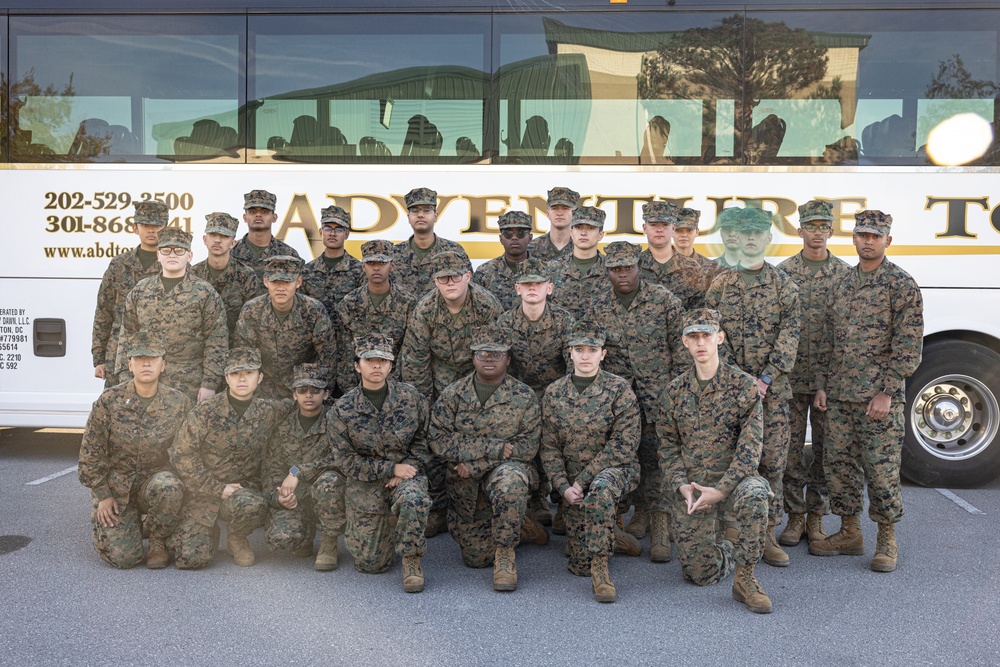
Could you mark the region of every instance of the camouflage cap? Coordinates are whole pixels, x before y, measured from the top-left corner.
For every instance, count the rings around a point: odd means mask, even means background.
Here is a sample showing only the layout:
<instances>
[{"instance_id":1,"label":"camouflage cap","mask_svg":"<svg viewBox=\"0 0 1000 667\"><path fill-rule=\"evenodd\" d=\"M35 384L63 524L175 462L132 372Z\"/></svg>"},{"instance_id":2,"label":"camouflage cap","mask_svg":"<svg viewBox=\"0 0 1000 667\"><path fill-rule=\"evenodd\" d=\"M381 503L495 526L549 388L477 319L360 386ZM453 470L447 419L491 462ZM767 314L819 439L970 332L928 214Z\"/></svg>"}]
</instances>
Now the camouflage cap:
<instances>
[{"instance_id":1,"label":"camouflage cap","mask_svg":"<svg viewBox=\"0 0 1000 667\"><path fill-rule=\"evenodd\" d=\"M235 217L223 212L214 212L206 215L206 225L205 234L215 233L231 237L236 237L239 222Z\"/></svg>"},{"instance_id":2,"label":"camouflage cap","mask_svg":"<svg viewBox=\"0 0 1000 667\"><path fill-rule=\"evenodd\" d=\"M533 221L531 216L524 212L518 211L508 211L500 216L498 220L499 230L521 228L533 230Z\"/></svg>"},{"instance_id":3,"label":"camouflage cap","mask_svg":"<svg viewBox=\"0 0 1000 667\"><path fill-rule=\"evenodd\" d=\"M676 225L677 228L692 228L698 230L701 212L695 209L685 207L678 210L678 217Z\"/></svg>"},{"instance_id":4,"label":"camouflage cap","mask_svg":"<svg viewBox=\"0 0 1000 667\"><path fill-rule=\"evenodd\" d=\"M436 278L448 276L460 276L472 270L468 257L457 252L451 251L445 251L436 253L430 259L432 270L432 278Z\"/></svg>"},{"instance_id":5,"label":"camouflage cap","mask_svg":"<svg viewBox=\"0 0 1000 667\"><path fill-rule=\"evenodd\" d=\"M642 211L643 221L648 223L651 222L670 223L677 224L679 208L675 205L671 203L662 201L654 201L643 204Z\"/></svg>"},{"instance_id":6,"label":"camouflage cap","mask_svg":"<svg viewBox=\"0 0 1000 667\"><path fill-rule=\"evenodd\" d=\"M596 321L584 319L576 322L571 330L566 343L567 347L582 346L586 346L603 347L606 339L606 334L604 328Z\"/></svg>"},{"instance_id":7,"label":"camouflage cap","mask_svg":"<svg viewBox=\"0 0 1000 667\"><path fill-rule=\"evenodd\" d=\"M738 232L746 232L767 231L771 229L772 223L772 213L755 207L747 207L739 210L736 227Z\"/></svg>"},{"instance_id":8,"label":"camouflage cap","mask_svg":"<svg viewBox=\"0 0 1000 667\"><path fill-rule=\"evenodd\" d=\"M326 378L328 374L326 369L315 363L305 363L294 366L293 374L292 389L300 387L309 386L320 388L326 388L328 384Z\"/></svg>"},{"instance_id":9,"label":"camouflage cap","mask_svg":"<svg viewBox=\"0 0 1000 667\"><path fill-rule=\"evenodd\" d=\"M361 245L362 263L369 262L391 262L394 258L394 248L392 242L384 240L371 240L365 242Z\"/></svg>"},{"instance_id":10,"label":"camouflage cap","mask_svg":"<svg viewBox=\"0 0 1000 667\"><path fill-rule=\"evenodd\" d=\"M134 202L135 212L133 217L134 223L153 226L166 226L169 221L169 209L164 201L157 200L147 200Z\"/></svg>"},{"instance_id":11,"label":"camouflage cap","mask_svg":"<svg viewBox=\"0 0 1000 667\"><path fill-rule=\"evenodd\" d=\"M721 330L721 314L716 310L704 308L688 310L683 317L683 335L688 335L694 333L715 333Z\"/></svg>"},{"instance_id":12,"label":"camouflage cap","mask_svg":"<svg viewBox=\"0 0 1000 667\"><path fill-rule=\"evenodd\" d=\"M276 209L276 196L266 190L258 189L244 194L244 210L255 207L267 209L273 211Z\"/></svg>"},{"instance_id":13,"label":"camouflage cap","mask_svg":"<svg viewBox=\"0 0 1000 667\"><path fill-rule=\"evenodd\" d=\"M270 281L292 282L301 275L304 264L304 261L300 258L288 255L279 255L271 257L266 260L263 275L264 278Z\"/></svg>"},{"instance_id":14,"label":"camouflage cap","mask_svg":"<svg viewBox=\"0 0 1000 667\"><path fill-rule=\"evenodd\" d=\"M580 194L572 189L564 187L555 187L548 191L547 196L547 205L550 207L557 205L567 206L574 209L578 207L580 198Z\"/></svg>"},{"instance_id":15,"label":"camouflage cap","mask_svg":"<svg viewBox=\"0 0 1000 667\"><path fill-rule=\"evenodd\" d=\"M473 330L470 341L470 349L475 352L481 351L500 352L505 352L509 350L511 346L510 336L508 331L494 324L490 324L478 327Z\"/></svg>"},{"instance_id":16,"label":"camouflage cap","mask_svg":"<svg viewBox=\"0 0 1000 667\"><path fill-rule=\"evenodd\" d=\"M854 233L871 233L880 236L888 236L891 230L892 216L877 210L864 210L855 214L856 223L854 229Z\"/></svg>"},{"instance_id":17,"label":"camouflage cap","mask_svg":"<svg viewBox=\"0 0 1000 667\"><path fill-rule=\"evenodd\" d=\"M606 217L606 213L601 209L589 206L584 206L574 209L570 227L578 225L588 225L596 227L601 230L603 230Z\"/></svg>"},{"instance_id":18,"label":"camouflage cap","mask_svg":"<svg viewBox=\"0 0 1000 667\"><path fill-rule=\"evenodd\" d=\"M427 205L437 208L437 192L428 188L415 188L406 194L404 198L407 209L420 205Z\"/></svg>"},{"instance_id":19,"label":"camouflage cap","mask_svg":"<svg viewBox=\"0 0 1000 667\"><path fill-rule=\"evenodd\" d=\"M257 370L261 368L261 360L259 352L255 348L245 347L239 347L228 350L225 367L225 374L235 373L240 371Z\"/></svg>"},{"instance_id":20,"label":"camouflage cap","mask_svg":"<svg viewBox=\"0 0 1000 667\"><path fill-rule=\"evenodd\" d=\"M829 202L821 200L811 200L798 207L799 221L800 225L803 223L814 220L833 221L832 207Z\"/></svg>"},{"instance_id":21,"label":"camouflage cap","mask_svg":"<svg viewBox=\"0 0 1000 667\"><path fill-rule=\"evenodd\" d=\"M321 210L321 225L327 225L331 224L339 226L349 230L351 229L351 216L346 210L338 206L332 205Z\"/></svg>"},{"instance_id":22,"label":"camouflage cap","mask_svg":"<svg viewBox=\"0 0 1000 667\"><path fill-rule=\"evenodd\" d=\"M515 276L515 283L544 283L549 281L549 273L545 263L541 260L533 257L528 257L522 264L520 273Z\"/></svg>"},{"instance_id":23,"label":"camouflage cap","mask_svg":"<svg viewBox=\"0 0 1000 667\"><path fill-rule=\"evenodd\" d=\"M138 331L129 337L128 357L135 357L141 356L154 357L162 357L165 353L165 346L161 337L154 334L148 331Z\"/></svg>"},{"instance_id":24,"label":"camouflage cap","mask_svg":"<svg viewBox=\"0 0 1000 667\"><path fill-rule=\"evenodd\" d=\"M605 267L610 268L638 265L641 252L641 246L625 241L617 241L607 244L604 249L605 255Z\"/></svg>"},{"instance_id":25,"label":"camouflage cap","mask_svg":"<svg viewBox=\"0 0 1000 667\"><path fill-rule=\"evenodd\" d=\"M393 339L390 337L381 333L373 332L354 338L355 356L362 359L375 358L379 358L394 362L393 345Z\"/></svg>"},{"instance_id":26,"label":"camouflage cap","mask_svg":"<svg viewBox=\"0 0 1000 667\"><path fill-rule=\"evenodd\" d=\"M740 211L744 209L737 207L728 207L722 209L717 215L717 225L719 229L736 229L739 225L739 219Z\"/></svg>"},{"instance_id":27,"label":"camouflage cap","mask_svg":"<svg viewBox=\"0 0 1000 667\"><path fill-rule=\"evenodd\" d=\"M158 237L158 248L179 247L191 251L192 235L184 230L177 227L166 227L160 233Z\"/></svg>"}]
</instances>

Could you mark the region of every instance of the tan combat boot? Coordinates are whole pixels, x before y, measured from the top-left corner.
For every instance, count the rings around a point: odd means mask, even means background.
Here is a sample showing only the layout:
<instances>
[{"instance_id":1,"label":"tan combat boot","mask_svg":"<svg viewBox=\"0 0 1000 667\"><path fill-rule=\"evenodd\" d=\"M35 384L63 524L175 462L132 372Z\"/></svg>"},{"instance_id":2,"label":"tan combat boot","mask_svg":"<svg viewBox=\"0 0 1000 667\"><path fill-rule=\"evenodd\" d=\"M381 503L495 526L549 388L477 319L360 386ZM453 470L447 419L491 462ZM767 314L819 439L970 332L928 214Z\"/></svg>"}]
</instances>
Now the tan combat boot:
<instances>
[{"instance_id":1,"label":"tan combat boot","mask_svg":"<svg viewBox=\"0 0 1000 667\"><path fill-rule=\"evenodd\" d=\"M169 564L169 555L166 548L164 539L156 537L149 537L149 545L147 553L146 566L149 569L163 569Z\"/></svg>"},{"instance_id":2,"label":"tan combat boot","mask_svg":"<svg viewBox=\"0 0 1000 667\"><path fill-rule=\"evenodd\" d=\"M898 554L897 544L894 532L894 524L888 523L878 523L877 545L876 552L871 563L871 570L878 572L891 572L896 569Z\"/></svg>"},{"instance_id":3,"label":"tan combat boot","mask_svg":"<svg viewBox=\"0 0 1000 667\"><path fill-rule=\"evenodd\" d=\"M864 555L864 547L863 536L860 529L860 516L842 516L841 521L841 529L837 533L809 545L809 552L814 555L821 556L848 555Z\"/></svg>"},{"instance_id":4,"label":"tan combat boot","mask_svg":"<svg viewBox=\"0 0 1000 667\"><path fill-rule=\"evenodd\" d=\"M557 507L556 512L552 520L552 531L554 535L565 536L566 534L566 526L562 508L562 502Z\"/></svg>"},{"instance_id":5,"label":"tan combat boot","mask_svg":"<svg viewBox=\"0 0 1000 667\"><path fill-rule=\"evenodd\" d=\"M430 538L435 536L440 533L448 532L447 519L447 510L434 510L429 513L425 529L425 537Z\"/></svg>"},{"instance_id":6,"label":"tan combat boot","mask_svg":"<svg viewBox=\"0 0 1000 667\"><path fill-rule=\"evenodd\" d=\"M644 509L637 506L631 519L625 528L626 532L638 539L643 539L650 527L650 514Z\"/></svg>"},{"instance_id":7,"label":"tan combat boot","mask_svg":"<svg viewBox=\"0 0 1000 667\"><path fill-rule=\"evenodd\" d=\"M735 568L734 579L732 593L734 599L745 604L749 610L755 613L765 614L772 612L772 605L771 601L756 579L753 566L742 565Z\"/></svg>"},{"instance_id":8,"label":"tan combat boot","mask_svg":"<svg viewBox=\"0 0 1000 667\"><path fill-rule=\"evenodd\" d=\"M655 512L651 514L650 522L651 526L650 533L650 542L651 546L650 555L651 562L660 563L670 562L671 558L671 554L669 530L669 518L667 512Z\"/></svg>"},{"instance_id":9,"label":"tan combat boot","mask_svg":"<svg viewBox=\"0 0 1000 667\"><path fill-rule=\"evenodd\" d=\"M778 541L780 545L789 546L795 546L801 541L806 532L806 526L805 515L801 513L790 513L785 528L779 536Z\"/></svg>"},{"instance_id":10,"label":"tan combat boot","mask_svg":"<svg viewBox=\"0 0 1000 667\"><path fill-rule=\"evenodd\" d=\"M628 556L639 557L642 553L642 547L637 539L620 528L616 526L613 531L614 535L614 553L620 553Z\"/></svg>"},{"instance_id":11,"label":"tan combat boot","mask_svg":"<svg viewBox=\"0 0 1000 667\"><path fill-rule=\"evenodd\" d=\"M321 538L319 550L316 556L314 567L315 571L332 571L337 569L339 557L338 541L338 537L329 535L323 534Z\"/></svg>"},{"instance_id":12,"label":"tan combat boot","mask_svg":"<svg viewBox=\"0 0 1000 667\"><path fill-rule=\"evenodd\" d=\"M826 539L827 535L823 527L823 515L811 512L807 514L806 527L807 537L810 544Z\"/></svg>"},{"instance_id":13,"label":"tan combat boot","mask_svg":"<svg viewBox=\"0 0 1000 667\"><path fill-rule=\"evenodd\" d=\"M514 591L517 587L516 559L514 549L510 547L500 547L496 550L494 566L493 586L495 591Z\"/></svg>"},{"instance_id":14,"label":"tan combat boot","mask_svg":"<svg viewBox=\"0 0 1000 667\"><path fill-rule=\"evenodd\" d=\"M591 568L592 586L595 597L598 602L607 603L612 603L616 601L616 590L610 578L607 556L595 556L591 562Z\"/></svg>"},{"instance_id":15,"label":"tan combat boot","mask_svg":"<svg viewBox=\"0 0 1000 667\"><path fill-rule=\"evenodd\" d=\"M547 532L544 527L529 516L526 515L522 526L521 537L521 542L530 541L540 545L544 545L548 543L549 537Z\"/></svg>"},{"instance_id":16,"label":"tan combat boot","mask_svg":"<svg viewBox=\"0 0 1000 667\"><path fill-rule=\"evenodd\" d=\"M229 532L227 535L227 547L228 551L233 557L234 561L238 566L245 567L253 566L255 563L255 556L249 545L247 536L239 535Z\"/></svg>"},{"instance_id":17,"label":"tan combat boot","mask_svg":"<svg viewBox=\"0 0 1000 667\"><path fill-rule=\"evenodd\" d=\"M537 502L538 504L534 506L529 506L528 513L536 522L544 526L551 526L553 517L550 509L546 500L540 498Z\"/></svg>"},{"instance_id":18,"label":"tan combat boot","mask_svg":"<svg viewBox=\"0 0 1000 667\"><path fill-rule=\"evenodd\" d=\"M790 564L788 555L779 545L776 540L775 535L776 521L772 520L768 522L767 531L765 538L764 550L762 560L769 565L776 567L786 567Z\"/></svg>"},{"instance_id":19,"label":"tan combat boot","mask_svg":"<svg viewBox=\"0 0 1000 667\"><path fill-rule=\"evenodd\" d=\"M424 577L421 566L420 556L414 555L407 555L402 558L403 580L403 588L406 593L418 593L424 591Z\"/></svg>"}]
</instances>

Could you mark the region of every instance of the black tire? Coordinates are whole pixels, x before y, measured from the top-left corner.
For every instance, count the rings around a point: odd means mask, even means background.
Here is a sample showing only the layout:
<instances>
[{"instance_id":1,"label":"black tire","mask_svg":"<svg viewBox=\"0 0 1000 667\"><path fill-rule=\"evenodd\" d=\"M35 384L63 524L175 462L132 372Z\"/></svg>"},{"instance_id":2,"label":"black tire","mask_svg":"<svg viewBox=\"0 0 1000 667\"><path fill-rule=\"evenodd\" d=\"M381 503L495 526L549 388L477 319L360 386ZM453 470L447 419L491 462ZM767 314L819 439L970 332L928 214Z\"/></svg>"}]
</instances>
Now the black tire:
<instances>
[{"instance_id":1,"label":"black tire","mask_svg":"<svg viewBox=\"0 0 1000 667\"><path fill-rule=\"evenodd\" d=\"M962 488L978 486L994 479L1000 472L1000 354L987 347L972 342L956 340L939 340L924 346L922 363L906 384L906 432L902 456L902 473L907 479L924 486Z\"/></svg>"}]
</instances>

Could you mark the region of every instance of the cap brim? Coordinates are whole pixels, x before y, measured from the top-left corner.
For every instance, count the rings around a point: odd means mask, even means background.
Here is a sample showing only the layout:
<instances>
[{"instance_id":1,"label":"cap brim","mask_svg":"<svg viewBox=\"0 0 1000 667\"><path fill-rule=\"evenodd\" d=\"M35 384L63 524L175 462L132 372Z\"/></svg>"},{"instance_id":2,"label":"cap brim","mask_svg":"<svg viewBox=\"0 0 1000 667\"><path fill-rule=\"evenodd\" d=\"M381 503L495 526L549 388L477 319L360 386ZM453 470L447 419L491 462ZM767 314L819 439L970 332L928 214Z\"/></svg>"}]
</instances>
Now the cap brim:
<instances>
[{"instance_id":1,"label":"cap brim","mask_svg":"<svg viewBox=\"0 0 1000 667\"><path fill-rule=\"evenodd\" d=\"M885 236L888 234L887 230L881 229L876 227L865 225L855 226L854 233L869 233L874 234L880 236Z\"/></svg>"},{"instance_id":2,"label":"cap brim","mask_svg":"<svg viewBox=\"0 0 1000 667\"><path fill-rule=\"evenodd\" d=\"M362 263L371 262L375 262L384 263L388 262L393 261L393 256L383 255L379 255L372 255L362 258L361 261Z\"/></svg>"},{"instance_id":3,"label":"cap brim","mask_svg":"<svg viewBox=\"0 0 1000 667\"><path fill-rule=\"evenodd\" d=\"M581 346L603 347L605 343L605 338L578 337L580 338L572 338L568 340L567 345L568 347Z\"/></svg>"},{"instance_id":4,"label":"cap brim","mask_svg":"<svg viewBox=\"0 0 1000 667\"><path fill-rule=\"evenodd\" d=\"M603 230L604 224L596 221L586 220L575 220L570 223L570 227L582 225L586 225L594 227L600 230Z\"/></svg>"},{"instance_id":5,"label":"cap brim","mask_svg":"<svg viewBox=\"0 0 1000 667\"><path fill-rule=\"evenodd\" d=\"M620 267L633 266L638 265L639 261L638 258L626 260L622 259L616 259L610 260L606 258L605 261L605 268L615 268Z\"/></svg>"},{"instance_id":6,"label":"cap brim","mask_svg":"<svg viewBox=\"0 0 1000 667\"><path fill-rule=\"evenodd\" d=\"M654 222L668 224L677 224L677 219L666 218L659 216L655 216L644 220L644 222L649 223Z\"/></svg>"},{"instance_id":7,"label":"cap brim","mask_svg":"<svg viewBox=\"0 0 1000 667\"><path fill-rule=\"evenodd\" d=\"M699 324L686 327L683 330L683 335L688 335L694 333L716 333L720 330L712 325L704 324Z\"/></svg>"},{"instance_id":8,"label":"cap brim","mask_svg":"<svg viewBox=\"0 0 1000 667\"><path fill-rule=\"evenodd\" d=\"M213 234L211 233L219 234L231 237L235 237L237 232L223 227L214 226L212 227L208 227L204 230L206 234Z\"/></svg>"},{"instance_id":9,"label":"cap brim","mask_svg":"<svg viewBox=\"0 0 1000 667\"><path fill-rule=\"evenodd\" d=\"M463 270L451 269L446 269L437 271L432 274L432 278L448 277L453 276L461 276L468 272L467 268Z\"/></svg>"},{"instance_id":10,"label":"cap brim","mask_svg":"<svg viewBox=\"0 0 1000 667\"><path fill-rule=\"evenodd\" d=\"M547 202L547 206L552 207L550 206L561 205L566 206L574 209L578 207L577 203L566 200L555 200Z\"/></svg>"},{"instance_id":11,"label":"cap brim","mask_svg":"<svg viewBox=\"0 0 1000 667\"><path fill-rule=\"evenodd\" d=\"M358 357L363 359L376 358L384 359L390 361L395 361L394 353L376 350L367 350L369 351L364 351L358 354Z\"/></svg>"},{"instance_id":12,"label":"cap brim","mask_svg":"<svg viewBox=\"0 0 1000 667\"><path fill-rule=\"evenodd\" d=\"M150 348L139 348L130 350L129 357L163 357L166 350Z\"/></svg>"},{"instance_id":13,"label":"cap brim","mask_svg":"<svg viewBox=\"0 0 1000 667\"><path fill-rule=\"evenodd\" d=\"M542 283L549 282L549 277L538 274L521 274L515 278L515 283Z\"/></svg>"},{"instance_id":14,"label":"cap brim","mask_svg":"<svg viewBox=\"0 0 1000 667\"><path fill-rule=\"evenodd\" d=\"M258 364L233 364L235 365L226 366L225 370L225 374L229 374L242 371L259 370L261 366Z\"/></svg>"},{"instance_id":15,"label":"cap brim","mask_svg":"<svg viewBox=\"0 0 1000 667\"><path fill-rule=\"evenodd\" d=\"M510 348L509 346L497 344L476 344L470 345L470 349L474 352L482 351L495 352L507 352Z\"/></svg>"},{"instance_id":16,"label":"cap brim","mask_svg":"<svg viewBox=\"0 0 1000 667\"><path fill-rule=\"evenodd\" d=\"M293 282L301 275L296 273L273 272L271 273L265 273L264 278L270 281Z\"/></svg>"},{"instance_id":17,"label":"cap brim","mask_svg":"<svg viewBox=\"0 0 1000 667\"><path fill-rule=\"evenodd\" d=\"M292 388L294 389L299 387L308 386L316 387L321 389L325 389L328 385L326 381L319 379L304 379L293 382Z\"/></svg>"}]
</instances>

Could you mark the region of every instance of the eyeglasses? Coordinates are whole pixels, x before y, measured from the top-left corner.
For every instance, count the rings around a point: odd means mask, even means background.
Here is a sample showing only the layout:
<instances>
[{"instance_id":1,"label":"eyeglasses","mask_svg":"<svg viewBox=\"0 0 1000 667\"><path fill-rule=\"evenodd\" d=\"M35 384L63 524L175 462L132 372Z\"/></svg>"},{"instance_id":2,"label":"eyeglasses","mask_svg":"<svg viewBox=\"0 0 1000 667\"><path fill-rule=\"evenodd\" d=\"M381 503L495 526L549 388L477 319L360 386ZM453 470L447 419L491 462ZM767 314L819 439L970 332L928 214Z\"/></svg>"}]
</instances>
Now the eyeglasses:
<instances>
[{"instance_id":1,"label":"eyeglasses","mask_svg":"<svg viewBox=\"0 0 1000 667\"><path fill-rule=\"evenodd\" d=\"M436 282L441 285L446 285L450 283L460 283L464 275L464 274L460 275L452 275L435 277Z\"/></svg>"},{"instance_id":2,"label":"eyeglasses","mask_svg":"<svg viewBox=\"0 0 1000 667\"><path fill-rule=\"evenodd\" d=\"M435 212L435 208L430 206L413 206L408 209L408 213L415 214L419 213L428 214Z\"/></svg>"},{"instance_id":3,"label":"eyeglasses","mask_svg":"<svg viewBox=\"0 0 1000 667\"><path fill-rule=\"evenodd\" d=\"M336 226L324 225L321 229L323 233L331 233L337 235L346 234L350 231L348 229L340 226Z\"/></svg>"},{"instance_id":4,"label":"eyeglasses","mask_svg":"<svg viewBox=\"0 0 1000 667\"><path fill-rule=\"evenodd\" d=\"M475 351L474 355L477 360L482 361L497 361L502 360L505 356L507 352L499 351L491 351L481 350L479 351Z\"/></svg>"},{"instance_id":5,"label":"eyeglasses","mask_svg":"<svg viewBox=\"0 0 1000 667\"><path fill-rule=\"evenodd\" d=\"M189 251L187 249L180 247L166 247L157 249L160 255L167 256L181 256L187 253Z\"/></svg>"},{"instance_id":6,"label":"eyeglasses","mask_svg":"<svg viewBox=\"0 0 1000 667\"><path fill-rule=\"evenodd\" d=\"M520 239L527 237L530 232L530 230L525 229L510 229L502 231L501 234L502 237L507 240L511 240L515 238Z\"/></svg>"},{"instance_id":7,"label":"eyeglasses","mask_svg":"<svg viewBox=\"0 0 1000 667\"><path fill-rule=\"evenodd\" d=\"M298 395L314 395L321 394L325 389L312 386L303 386L295 388L295 393Z\"/></svg>"},{"instance_id":8,"label":"eyeglasses","mask_svg":"<svg viewBox=\"0 0 1000 667\"><path fill-rule=\"evenodd\" d=\"M813 225L805 224L800 227L805 231L810 232L826 232L831 230L833 226L827 225Z\"/></svg>"}]
</instances>

